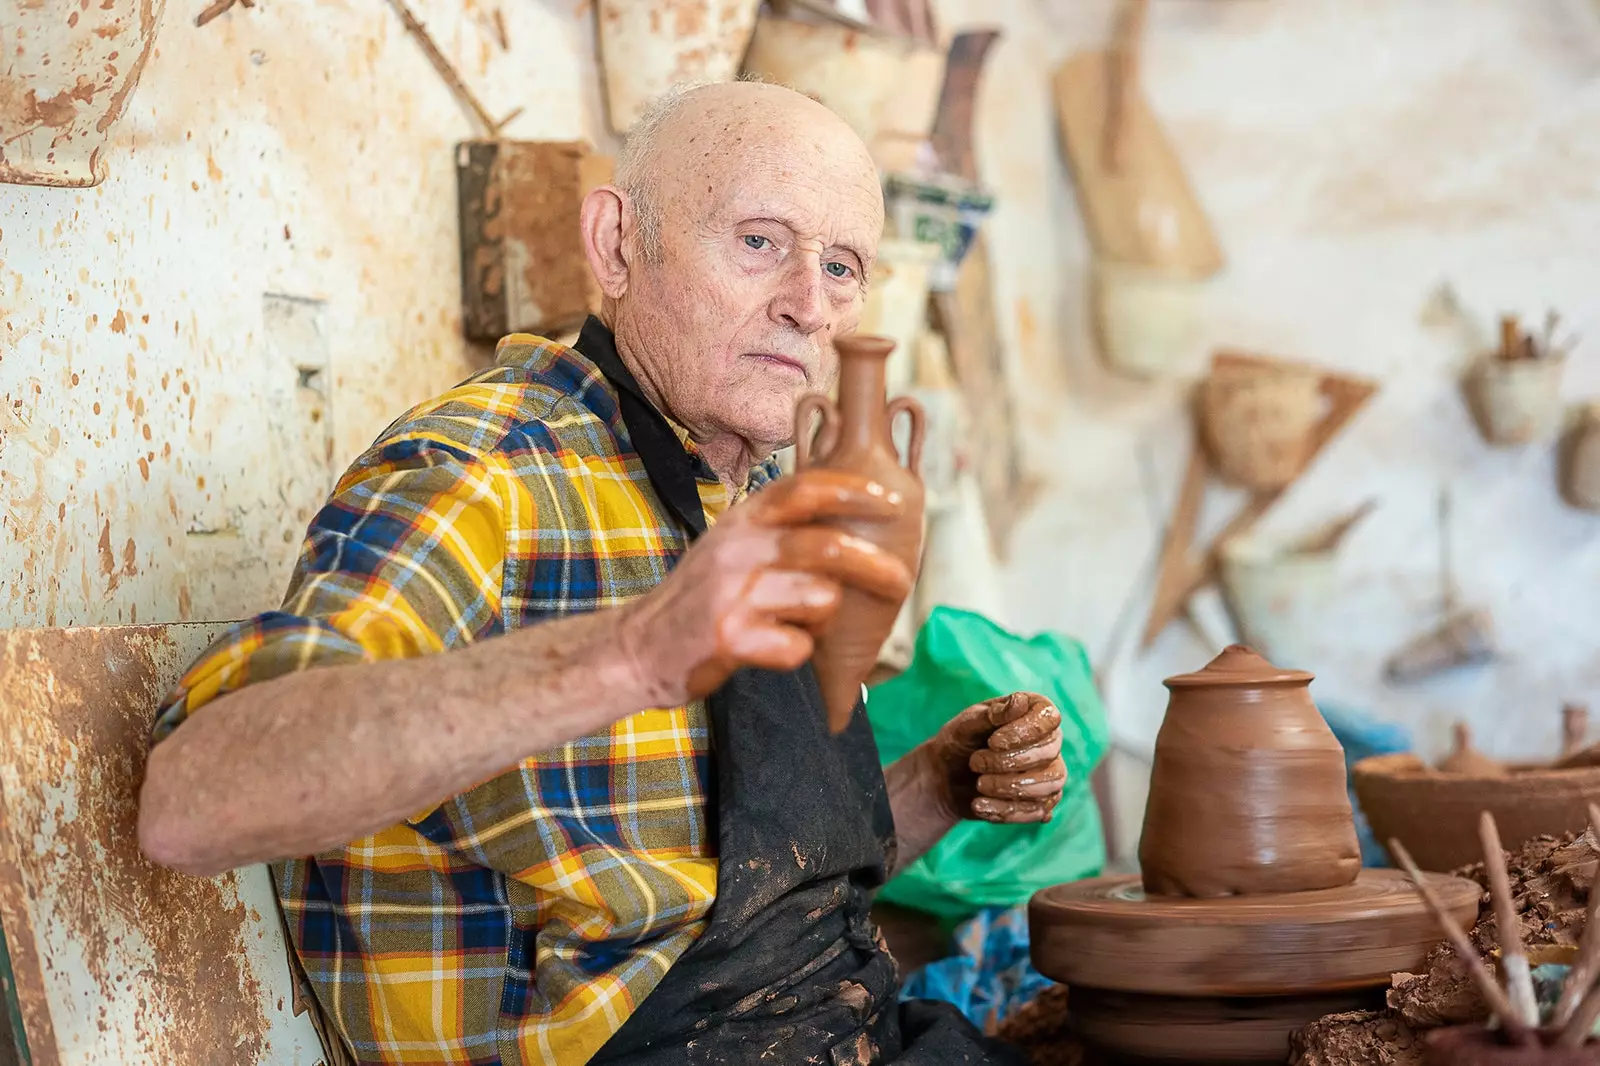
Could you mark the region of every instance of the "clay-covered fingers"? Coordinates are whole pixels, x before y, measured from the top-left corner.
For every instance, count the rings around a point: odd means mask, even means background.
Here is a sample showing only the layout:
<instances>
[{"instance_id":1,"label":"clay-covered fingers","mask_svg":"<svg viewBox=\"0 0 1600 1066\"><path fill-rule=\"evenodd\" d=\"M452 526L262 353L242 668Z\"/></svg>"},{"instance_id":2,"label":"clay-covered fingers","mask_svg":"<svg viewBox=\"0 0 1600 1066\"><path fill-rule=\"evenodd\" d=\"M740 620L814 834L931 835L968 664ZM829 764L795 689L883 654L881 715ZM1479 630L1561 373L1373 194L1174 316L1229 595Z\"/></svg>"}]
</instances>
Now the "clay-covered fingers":
<instances>
[{"instance_id":1,"label":"clay-covered fingers","mask_svg":"<svg viewBox=\"0 0 1600 1066\"><path fill-rule=\"evenodd\" d=\"M948 722L944 728L947 735L956 741L975 750L985 746L996 728L1026 713L1028 706L1020 693L1010 696L996 697L968 707Z\"/></svg>"},{"instance_id":2,"label":"clay-covered fingers","mask_svg":"<svg viewBox=\"0 0 1600 1066\"><path fill-rule=\"evenodd\" d=\"M763 524L794 526L835 519L887 520L901 517L907 504L902 495L869 478L839 471L812 469L780 480L754 496L751 501L755 506L752 517Z\"/></svg>"},{"instance_id":3,"label":"clay-covered fingers","mask_svg":"<svg viewBox=\"0 0 1600 1066\"><path fill-rule=\"evenodd\" d=\"M1034 770L1008 774L986 774L978 776L977 789L980 795L996 799L1049 799L1060 795L1066 780L1065 764L1058 758L1050 763Z\"/></svg>"},{"instance_id":4,"label":"clay-covered fingers","mask_svg":"<svg viewBox=\"0 0 1600 1066\"><path fill-rule=\"evenodd\" d=\"M815 574L889 600L900 601L908 596L914 579L907 566L898 558L868 541L839 530L826 527L804 526L784 530L779 534L778 553L773 569Z\"/></svg>"},{"instance_id":5,"label":"clay-covered fingers","mask_svg":"<svg viewBox=\"0 0 1600 1066\"><path fill-rule=\"evenodd\" d=\"M1040 799L1006 800L987 797L980 797L973 802L972 809L974 817L984 821L1003 824L1020 824L1044 822L1050 818L1056 804L1055 799Z\"/></svg>"},{"instance_id":6,"label":"clay-covered fingers","mask_svg":"<svg viewBox=\"0 0 1600 1066\"><path fill-rule=\"evenodd\" d=\"M1008 714L1004 722L998 726L990 737L987 746L994 751L1015 751L1033 747L1046 742L1053 736L1059 736L1061 717L1059 710L1044 697L1031 693L1015 693L1011 697L1014 707L1019 700L1023 706L1021 713Z\"/></svg>"},{"instance_id":7,"label":"clay-covered fingers","mask_svg":"<svg viewBox=\"0 0 1600 1066\"><path fill-rule=\"evenodd\" d=\"M1062 735L1058 727L1049 734L1045 740L1029 747L1008 751L985 747L973 753L969 760L969 769L978 774L1008 774L1034 770L1059 761L1062 748Z\"/></svg>"}]
</instances>

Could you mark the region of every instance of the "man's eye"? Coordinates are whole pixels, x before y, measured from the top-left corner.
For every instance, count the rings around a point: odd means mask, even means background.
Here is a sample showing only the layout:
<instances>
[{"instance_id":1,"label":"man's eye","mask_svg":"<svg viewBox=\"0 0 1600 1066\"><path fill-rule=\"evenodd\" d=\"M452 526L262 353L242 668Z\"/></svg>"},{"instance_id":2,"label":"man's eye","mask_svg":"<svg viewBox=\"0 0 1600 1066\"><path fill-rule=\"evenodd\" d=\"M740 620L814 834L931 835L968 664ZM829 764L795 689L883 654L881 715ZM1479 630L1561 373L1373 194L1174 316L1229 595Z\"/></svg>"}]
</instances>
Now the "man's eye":
<instances>
[{"instance_id":1,"label":"man's eye","mask_svg":"<svg viewBox=\"0 0 1600 1066\"><path fill-rule=\"evenodd\" d=\"M825 264L825 269L831 276L841 279L851 277L854 272L849 266L841 262L832 262Z\"/></svg>"},{"instance_id":2,"label":"man's eye","mask_svg":"<svg viewBox=\"0 0 1600 1066\"><path fill-rule=\"evenodd\" d=\"M742 239L747 246L756 250L760 250L771 243L768 239L763 236L755 235L745 235Z\"/></svg>"}]
</instances>

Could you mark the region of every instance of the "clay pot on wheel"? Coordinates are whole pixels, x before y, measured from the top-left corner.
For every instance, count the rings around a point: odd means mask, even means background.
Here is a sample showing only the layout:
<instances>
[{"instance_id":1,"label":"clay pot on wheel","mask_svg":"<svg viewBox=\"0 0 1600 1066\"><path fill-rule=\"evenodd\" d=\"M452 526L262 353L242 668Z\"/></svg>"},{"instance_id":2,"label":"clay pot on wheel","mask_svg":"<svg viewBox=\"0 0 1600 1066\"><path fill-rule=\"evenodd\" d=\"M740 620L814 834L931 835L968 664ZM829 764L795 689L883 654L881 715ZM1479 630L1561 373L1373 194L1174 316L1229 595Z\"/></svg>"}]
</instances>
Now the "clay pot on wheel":
<instances>
[{"instance_id":1,"label":"clay pot on wheel","mask_svg":"<svg viewBox=\"0 0 1600 1066\"><path fill-rule=\"evenodd\" d=\"M1600 1044L1590 1042L1575 1048L1557 1047L1556 1042L1560 1034L1558 1029L1539 1030L1540 1047L1521 1047L1505 1042L1502 1033L1479 1026L1458 1026L1433 1031L1426 1035L1424 1061L1427 1066L1593 1066L1600 1063Z\"/></svg>"},{"instance_id":2,"label":"clay pot on wheel","mask_svg":"<svg viewBox=\"0 0 1600 1066\"><path fill-rule=\"evenodd\" d=\"M1213 897L1241 894L1286 893L1338 887L1354 882L1362 865L1348 794L1343 750L1310 697L1311 673L1278 669L1248 647L1233 644L1199 672L1168 678L1169 704L1157 741L1139 855L1145 891L1150 894Z\"/></svg>"},{"instance_id":3,"label":"clay pot on wheel","mask_svg":"<svg viewBox=\"0 0 1600 1066\"><path fill-rule=\"evenodd\" d=\"M831 523L898 556L916 576L922 551L924 490L917 471L924 428L923 412L916 400L903 396L886 403L886 361L895 343L879 336L851 335L835 341L841 364L837 406L821 393L802 396L796 410L796 469L831 469L866 475L906 500L905 513L894 521L843 521ZM868 676L902 604L846 586L841 603L830 624L817 635L813 664L828 712L830 730L837 733L846 727ZM891 435L892 420L903 411L911 422L906 466L902 466ZM810 429L812 416L820 413L823 419L814 441Z\"/></svg>"}]
</instances>

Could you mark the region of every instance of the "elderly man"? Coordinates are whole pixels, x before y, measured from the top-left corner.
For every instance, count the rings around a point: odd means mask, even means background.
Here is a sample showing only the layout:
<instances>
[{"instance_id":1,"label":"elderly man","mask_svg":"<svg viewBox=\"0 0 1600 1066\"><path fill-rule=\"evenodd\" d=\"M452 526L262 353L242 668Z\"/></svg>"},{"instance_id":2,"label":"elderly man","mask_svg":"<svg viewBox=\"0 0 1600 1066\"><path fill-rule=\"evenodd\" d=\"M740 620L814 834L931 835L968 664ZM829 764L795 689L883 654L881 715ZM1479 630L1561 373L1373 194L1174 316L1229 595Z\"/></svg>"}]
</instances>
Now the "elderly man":
<instances>
[{"instance_id":1,"label":"elderly man","mask_svg":"<svg viewBox=\"0 0 1600 1066\"><path fill-rule=\"evenodd\" d=\"M664 102L627 140L615 182L583 202L582 235L605 301L572 348L520 334L502 341L495 366L398 419L343 477L311 527L282 608L233 628L193 666L159 713L142 799L140 841L153 860L198 875L270 861L299 958L353 1055L360 1063L966 1063L1011 1061L947 1005L896 1003L896 968L869 918L870 892L965 816L1021 822L1048 818L1063 785L1058 712L1026 693L967 709L924 746L882 771L862 708L842 735L829 735L810 665L811 633L832 615L844 584L903 598L910 579L902 563L820 520L894 515L905 502L869 480L816 470L774 481L773 451L793 438L795 399L834 380L833 338L856 325L884 218L878 177L863 144L828 110L789 89L743 83L697 89Z\"/></svg>"}]
</instances>

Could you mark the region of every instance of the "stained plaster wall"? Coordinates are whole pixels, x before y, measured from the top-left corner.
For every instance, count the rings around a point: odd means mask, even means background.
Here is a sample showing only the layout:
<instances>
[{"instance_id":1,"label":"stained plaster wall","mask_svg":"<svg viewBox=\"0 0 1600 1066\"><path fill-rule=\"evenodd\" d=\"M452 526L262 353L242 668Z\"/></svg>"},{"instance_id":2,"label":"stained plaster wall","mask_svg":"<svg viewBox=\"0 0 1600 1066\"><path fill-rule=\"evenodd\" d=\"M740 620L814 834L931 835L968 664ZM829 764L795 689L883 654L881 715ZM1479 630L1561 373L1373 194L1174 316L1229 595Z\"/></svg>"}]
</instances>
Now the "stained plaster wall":
<instances>
[{"instance_id":1,"label":"stained plaster wall","mask_svg":"<svg viewBox=\"0 0 1600 1066\"><path fill-rule=\"evenodd\" d=\"M1452 385L1464 354L1457 337L1423 322L1428 295L1445 280L1478 315L1559 307L1578 332L1596 335L1600 214L1600 12L1582 0L1298 0L1154 0L1143 67L1147 92L1188 167L1230 261L1206 290L1191 355L1230 343L1382 378L1384 391L1271 516L1267 529L1298 530L1373 495L1381 506L1348 540L1339 592L1306 654L1321 696L1413 724L1433 749L1450 715L1472 719L1486 748L1510 755L1551 750L1561 700L1600 697L1597 519L1565 510L1552 489L1550 449L1494 453L1476 438ZM385 4L268 0L194 28L198 4L171 0L157 51L118 134L107 184L85 192L0 188L0 625L232 618L274 603L303 522L333 475L401 409L460 377L482 355L459 340L452 146L471 126ZM1047 486L1017 530L1004 578L1008 623L1081 636L1104 670L1118 740L1131 752L1149 748L1164 704L1161 677L1200 665L1216 650L1176 625L1142 655L1112 639L1127 604L1142 622L1151 560L1183 466L1182 385L1128 383L1099 368L1088 339L1086 238L1061 158L1046 84L1056 61L1104 39L1112 11L1107 0L941 0L945 25L1000 24L979 107L979 162L1002 202L990 226L999 307L1031 465ZM525 106L508 135L610 142L603 120L588 4L507 0L508 52L495 43L488 5L467 0L418 0L417 9L494 113ZM1506 655L1499 665L1404 691L1380 682L1382 656L1431 620L1437 593L1434 497L1444 482L1454 490L1456 567L1464 600L1494 609ZM1136 835L1142 768L1135 758L1122 763L1125 839ZM1566 375L1572 400L1600 392L1586 343ZM1215 528L1234 498L1214 493L1205 522Z\"/></svg>"},{"instance_id":2,"label":"stained plaster wall","mask_svg":"<svg viewBox=\"0 0 1600 1066\"><path fill-rule=\"evenodd\" d=\"M461 341L453 144L475 130L387 4L269 0L196 27L199 2L169 0L156 51L117 134L107 182L87 191L0 187L0 625L62 625L234 617L275 604L305 523L340 469L400 411L464 376L485 355ZM494 114L526 109L505 131L520 138L605 140L590 15L584 4L501 3L510 50L500 49L489 6L468 0L418 1L412 6Z\"/></svg>"}]
</instances>

